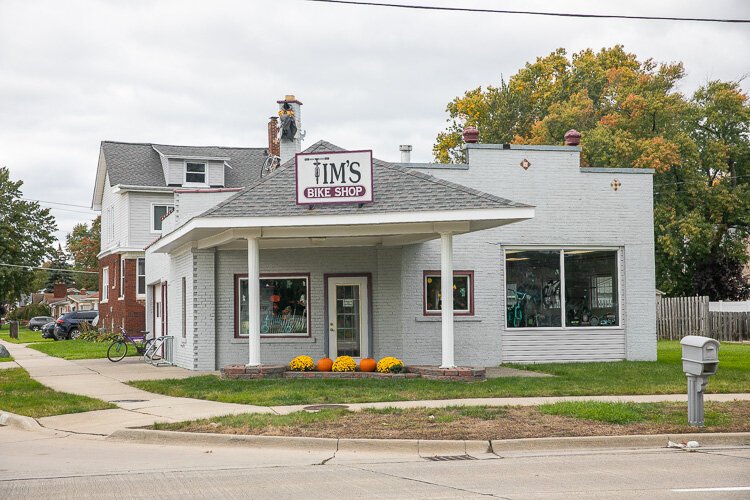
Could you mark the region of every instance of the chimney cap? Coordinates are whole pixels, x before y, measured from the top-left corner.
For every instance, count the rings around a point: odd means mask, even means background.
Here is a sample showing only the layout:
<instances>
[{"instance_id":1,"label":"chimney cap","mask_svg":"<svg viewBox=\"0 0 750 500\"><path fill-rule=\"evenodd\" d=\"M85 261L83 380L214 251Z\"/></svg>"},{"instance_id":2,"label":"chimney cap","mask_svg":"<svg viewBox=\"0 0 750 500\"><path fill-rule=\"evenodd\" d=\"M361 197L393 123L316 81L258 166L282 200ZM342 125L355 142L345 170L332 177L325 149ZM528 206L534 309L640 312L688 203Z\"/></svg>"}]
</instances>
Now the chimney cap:
<instances>
[{"instance_id":1,"label":"chimney cap","mask_svg":"<svg viewBox=\"0 0 750 500\"><path fill-rule=\"evenodd\" d=\"M293 95L286 95L284 99L282 100L278 100L277 102L278 104L289 103L295 103L300 105L304 104L301 101L297 100L295 96Z\"/></svg>"},{"instance_id":2,"label":"chimney cap","mask_svg":"<svg viewBox=\"0 0 750 500\"><path fill-rule=\"evenodd\" d=\"M412 151L413 148L412 145L400 145L399 148L399 150L403 152L407 152Z\"/></svg>"},{"instance_id":3,"label":"chimney cap","mask_svg":"<svg viewBox=\"0 0 750 500\"><path fill-rule=\"evenodd\" d=\"M465 127L462 134L463 139L465 143L478 143L479 137L479 131L476 127L470 126Z\"/></svg>"},{"instance_id":4,"label":"chimney cap","mask_svg":"<svg viewBox=\"0 0 750 500\"><path fill-rule=\"evenodd\" d=\"M564 137L565 145L568 146L579 146L581 138L581 133L574 129L571 129L565 133Z\"/></svg>"}]
</instances>

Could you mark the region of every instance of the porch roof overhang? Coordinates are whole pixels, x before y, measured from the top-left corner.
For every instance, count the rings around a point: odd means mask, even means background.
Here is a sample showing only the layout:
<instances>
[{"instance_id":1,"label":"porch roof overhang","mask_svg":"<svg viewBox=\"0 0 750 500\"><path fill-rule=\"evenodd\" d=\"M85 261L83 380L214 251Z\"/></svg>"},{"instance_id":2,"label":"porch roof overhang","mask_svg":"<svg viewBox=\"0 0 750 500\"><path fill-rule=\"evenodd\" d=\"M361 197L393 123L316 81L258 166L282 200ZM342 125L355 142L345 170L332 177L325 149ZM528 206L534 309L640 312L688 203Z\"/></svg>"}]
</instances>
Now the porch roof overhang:
<instances>
[{"instance_id":1,"label":"porch roof overhang","mask_svg":"<svg viewBox=\"0 0 750 500\"><path fill-rule=\"evenodd\" d=\"M496 208L352 214L314 214L298 216L258 217L197 217L151 244L150 251L156 253L170 253L187 246L198 249L219 248L229 249L246 247L246 238L258 238L260 248L352 247L361 246L398 246L420 243L439 238L441 233L463 234L497 227L533 218L534 206L511 206Z\"/></svg>"}]
</instances>

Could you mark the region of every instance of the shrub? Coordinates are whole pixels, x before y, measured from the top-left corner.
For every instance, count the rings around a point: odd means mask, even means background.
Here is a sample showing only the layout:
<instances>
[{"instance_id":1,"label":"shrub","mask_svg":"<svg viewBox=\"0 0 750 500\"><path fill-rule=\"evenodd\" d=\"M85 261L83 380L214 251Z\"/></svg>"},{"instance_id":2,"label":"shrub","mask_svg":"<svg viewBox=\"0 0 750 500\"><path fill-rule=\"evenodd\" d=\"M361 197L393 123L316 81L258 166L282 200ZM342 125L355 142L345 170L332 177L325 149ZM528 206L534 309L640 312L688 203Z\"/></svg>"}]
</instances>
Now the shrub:
<instances>
[{"instance_id":1,"label":"shrub","mask_svg":"<svg viewBox=\"0 0 750 500\"><path fill-rule=\"evenodd\" d=\"M8 313L7 318L8 321L19 321L23 320L27 321L36 316L51 316L51 311L48 305L43 303L39 303L37 304L30 304L26 306L20 307Z\"/></svg>"},{"instance_id":2,"label":"shrub","mask_svg":"<svg viewBox=\"0 0 750 500\"><path fill-rule=\"evenodd\" d=\"M351 356L340 356L336 358L333 364L332 369L333 372L354 372L356 369L356 363Z\"/></svg>"},{"instance_id":3,"label":"shrub","mask_svg":"<svg viewBox=\"0 0 750 500\"><path fill-rule=\"evenodd\" d=\"M295 371L312 371L314 366L313 359L308 356L302 355L296 357L290 362L289 366L290 370Z\"/></svg>"},{"instance_id":4,"label":"shrub","mask_svg":"<svg viewBox=\"0 0 750 500\"><path fill-rule=\"evenodd\" d=\"M377 364L377 372L382 373L401 373L406 370L402 361L394 357L385 357L380 360Z\"/></svg>"}]
</instances>

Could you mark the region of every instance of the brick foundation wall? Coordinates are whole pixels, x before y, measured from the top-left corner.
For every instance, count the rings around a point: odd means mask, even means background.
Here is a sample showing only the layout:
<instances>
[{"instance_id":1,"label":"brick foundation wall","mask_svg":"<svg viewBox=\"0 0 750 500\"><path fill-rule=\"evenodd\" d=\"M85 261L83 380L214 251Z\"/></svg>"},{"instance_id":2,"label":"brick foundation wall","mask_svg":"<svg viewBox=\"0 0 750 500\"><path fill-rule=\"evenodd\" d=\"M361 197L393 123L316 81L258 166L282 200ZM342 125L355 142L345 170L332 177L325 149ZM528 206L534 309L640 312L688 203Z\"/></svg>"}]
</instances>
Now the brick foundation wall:
<instances>
[{"instance_id":1,"label":"brick foundation wall","mask_svg":"<svg viewBox=\"0 0 750 500\"><path fill-rule=\"evenodd\" d=\"M125 259L125 270L124 297L120 298L120 254L113 254L99 260L100 295L105 285L109 288L109 297L107 302L100 302L99 308L100 314L100 327L105 328L110 331L119 331L119 327L123 326L129 333L133 334L146 329L145 320L145 298L138 299L136 295L137 278L136 271L137 263L136 259ZM109 267L109 284L102 283L102 271L104 267Z\"/></svg>"}]
</instances>

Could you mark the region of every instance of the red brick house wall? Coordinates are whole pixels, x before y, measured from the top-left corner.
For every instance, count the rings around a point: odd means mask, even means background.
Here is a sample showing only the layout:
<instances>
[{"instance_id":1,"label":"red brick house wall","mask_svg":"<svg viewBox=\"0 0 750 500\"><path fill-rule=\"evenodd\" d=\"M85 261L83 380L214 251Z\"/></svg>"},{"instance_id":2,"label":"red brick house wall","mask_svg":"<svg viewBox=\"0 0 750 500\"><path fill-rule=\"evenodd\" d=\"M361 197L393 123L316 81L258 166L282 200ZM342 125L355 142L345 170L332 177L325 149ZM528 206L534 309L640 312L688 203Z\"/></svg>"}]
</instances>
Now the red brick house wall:
<instances>
[{"instance_id":1,"label":"red brick house wall","mask_svg":"<svg viewBox=\"0 0 750 500\"><path fill-rule=\"evenodd\" d=\"M141 331L145 330L145 298L137 299L137 277L136 273L137 259L125 259L124 297L120 297L120 254L114 254L103 258L99 262L100 298L104 285L109 288L109 297L107 302L100 302L99 308L100 316L100 327L105 328L110 331L119 332L119 327L123 326L131 334L136 334ZM103 268L109 266L109 283L102 284Z\"/></svg>"}]
</instances>

